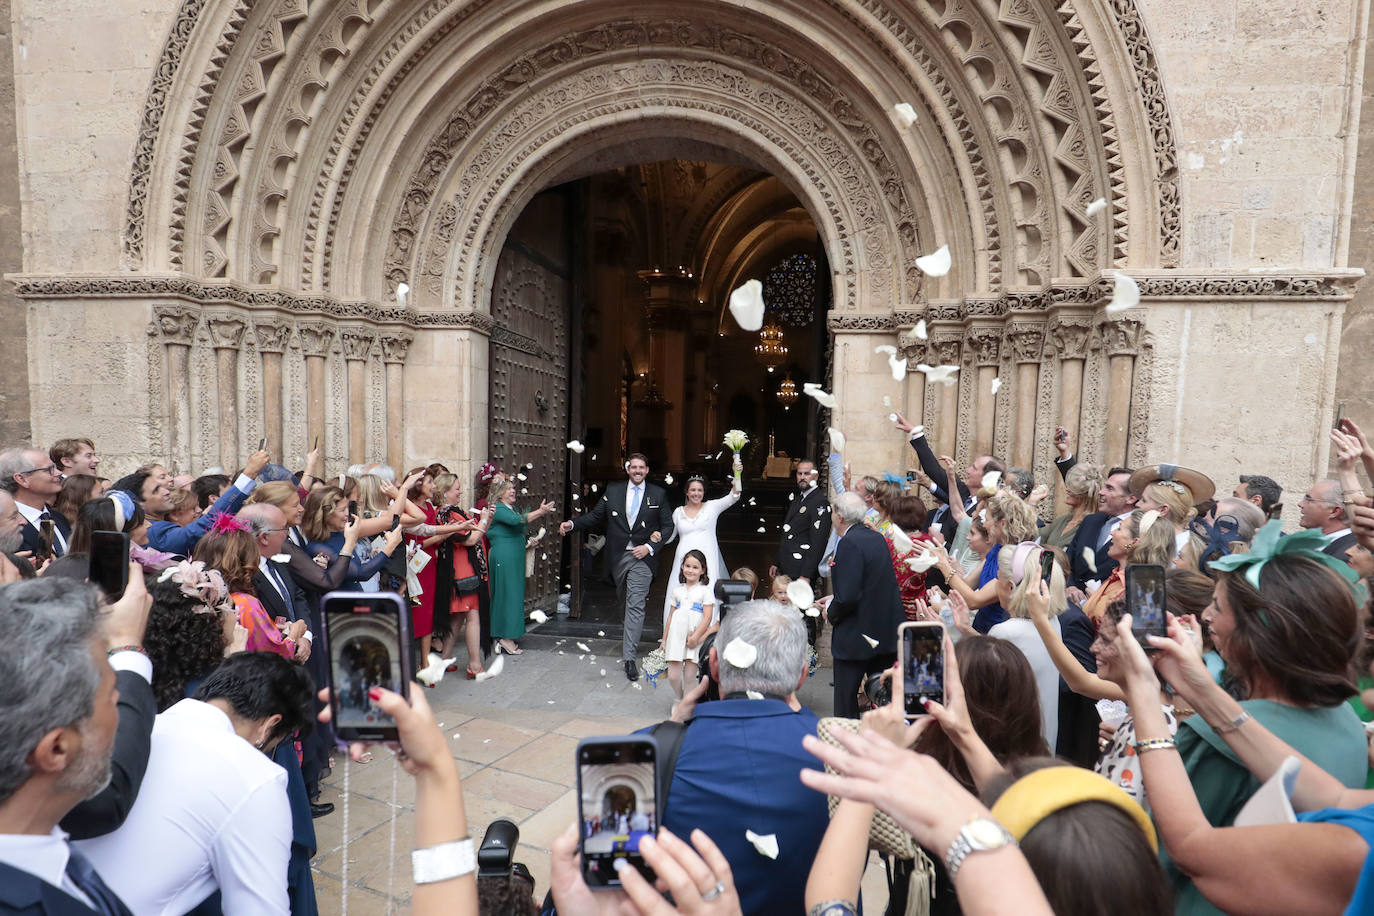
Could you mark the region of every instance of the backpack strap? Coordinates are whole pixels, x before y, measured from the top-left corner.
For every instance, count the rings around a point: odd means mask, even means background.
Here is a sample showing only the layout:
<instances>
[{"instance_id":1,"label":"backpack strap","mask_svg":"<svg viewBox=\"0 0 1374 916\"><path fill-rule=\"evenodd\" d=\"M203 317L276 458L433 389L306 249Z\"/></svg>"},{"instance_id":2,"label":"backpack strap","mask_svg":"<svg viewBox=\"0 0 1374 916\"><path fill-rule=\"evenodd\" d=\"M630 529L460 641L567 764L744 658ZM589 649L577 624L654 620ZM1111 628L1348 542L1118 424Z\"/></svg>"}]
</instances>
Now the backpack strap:
<instances>
[{"instance_id":1,"label":"backpack strap","mask_svg":"<svg viewBox=\"0 0 1374 916\"><path fill-rule=\"evenodd\" d=\"M681 723L671 720L665 720L653 726L649 733L655 737L659 746L658 773L658 788L659 796L663 801L662 805L663 817L666 821L669 793L677 761L687 729L691 722Z\"/></svg>"}]
</instances>

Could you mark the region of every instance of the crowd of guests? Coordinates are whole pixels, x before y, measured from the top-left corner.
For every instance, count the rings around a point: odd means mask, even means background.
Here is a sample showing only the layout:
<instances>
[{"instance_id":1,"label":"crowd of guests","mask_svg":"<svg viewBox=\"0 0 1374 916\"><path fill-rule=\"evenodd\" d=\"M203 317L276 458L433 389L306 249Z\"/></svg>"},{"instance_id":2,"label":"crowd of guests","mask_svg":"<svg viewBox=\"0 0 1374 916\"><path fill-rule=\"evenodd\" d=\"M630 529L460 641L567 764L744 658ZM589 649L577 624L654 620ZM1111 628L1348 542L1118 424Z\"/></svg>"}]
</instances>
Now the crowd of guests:
<instances>
[{"instance_id":1,"label":"crowd of guests","mask_svg":"<svg viewBox=\"0 0 1374 916\"><path fill-rule=\"evenodd\" d=\"M1243 475L1226 497L1206 475L1183 466L1101 467L1079 462L1062 430L1053 483L987 454L963 467L933 452L923 429L896 417L917 468L854 478L839 448L829 456L828 531L749 587L770 597L719 608L696 672L679 667L672 722L652 728L671 764L658 834L639 843L659 886L624 868L620 892L591 891L581 877L576 823L554 843L545 913L854 913L871 848L888 858L889 913L1374 912L1374 769L1365 723L1374 718L1374 658L1367 577L1374 574L1374 505L1358 475L1374 476L1374 448L1348 419L1332 435L1336 479L1315 481L1300 500L1300 531L1283 533L1281 487L1265 475ZM94 444L80 439L0 452L0 678L0 910L20 912L316 912L310 869L319 781L332 762L324 659L311 652L323 595L332 589L391 590L407 597L418 654L442 665L462 642L473 679L495 652L520 653L528 526L554 509L550 501L523 515L514 506L520 475L482 467L471 499L442 464L402 476L375 464L326 478L315 454L294 474L258 451L234 472L183 479L151 464L113 481L101 477ZM414 913L540 912L519 874L478 878L456 763L423 695L370 688L368 700L398 722L404 768L416 779ZM942 624L944 700L907 714L896 630L904 620ZM134 545L125 592L110 601L85 582L92 532L125 531ZM1164 636L1134 632L1125 583L1133 566L1164 568L1168 624ZM834 717L822 719L797 699L826 626L833 660ZM711 556L687 550L677 608L712 607ZM1245 810L1265 782L1287 787L1288 804ZM817 466L798 466L802 501L813 497ZM678 635L699 645L706 627L695 617ZM1061 484L1063 513L1047 511Z\"/></svg>"}]
</instances>

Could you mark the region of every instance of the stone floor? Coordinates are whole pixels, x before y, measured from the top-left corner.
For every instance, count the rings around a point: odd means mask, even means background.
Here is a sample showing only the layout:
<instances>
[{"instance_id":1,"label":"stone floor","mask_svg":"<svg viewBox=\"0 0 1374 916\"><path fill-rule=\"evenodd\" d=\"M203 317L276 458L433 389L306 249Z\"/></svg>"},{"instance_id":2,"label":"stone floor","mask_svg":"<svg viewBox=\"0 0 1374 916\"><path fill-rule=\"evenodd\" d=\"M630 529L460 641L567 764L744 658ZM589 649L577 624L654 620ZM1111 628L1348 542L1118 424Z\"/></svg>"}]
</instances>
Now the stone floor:
<instances>
[{"instance_id":1,"label":"stone floor","mask_svg":"<svg viewBox=\"0 0 1374 916\"><path fill-rule=\"evenodd\" d=\"M656 689L645 683L629 684L619 667L619 642L606 639L566 640L535 635L522 656L507 658L502 675L479 684L451 675L426 693L459 764L470 834L479 840L490 821L504 816L520 826L520 842L516 859L526 864L536 880L536 895L541 900L548 889L550 843L576 819L574 750L578 740L586 736L623 734L667 717L673 697L665 682ZM347 911L354 914L408 913L414 794L413 781L397 766L390 752L378 747L370 764L344 764L344 755L323 788L323 800L337 803L336 812L315 822L319 852L312 863L321 913L344 913L344 860L347 855ZM873 855L864 882L864 899L868 913L881 913L887 897L882 865ZM830 712L829 670L823 669L801 689L801 700L822 716Z\"/></svg>"}]
</instances>

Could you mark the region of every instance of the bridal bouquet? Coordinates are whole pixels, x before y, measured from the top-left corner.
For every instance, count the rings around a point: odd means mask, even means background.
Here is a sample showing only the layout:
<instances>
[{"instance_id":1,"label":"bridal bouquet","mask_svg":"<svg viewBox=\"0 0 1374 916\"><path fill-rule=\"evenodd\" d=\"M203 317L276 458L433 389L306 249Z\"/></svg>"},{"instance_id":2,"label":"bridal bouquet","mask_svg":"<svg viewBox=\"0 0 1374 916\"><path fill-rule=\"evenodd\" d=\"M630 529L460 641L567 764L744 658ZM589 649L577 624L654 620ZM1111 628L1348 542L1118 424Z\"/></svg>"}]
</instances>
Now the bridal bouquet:
<instances>
[{"instance_id":1,"label":"bridal bouquet","mask_svg":"<svg viewBox=\"0 0 1374 916\"><path fill-rule=\"evenodd\" d=\"M737 454L748 444L748 438L745 432L738 429L731 429L724 435L724 444Z\"/></svg>"}]
</instances>

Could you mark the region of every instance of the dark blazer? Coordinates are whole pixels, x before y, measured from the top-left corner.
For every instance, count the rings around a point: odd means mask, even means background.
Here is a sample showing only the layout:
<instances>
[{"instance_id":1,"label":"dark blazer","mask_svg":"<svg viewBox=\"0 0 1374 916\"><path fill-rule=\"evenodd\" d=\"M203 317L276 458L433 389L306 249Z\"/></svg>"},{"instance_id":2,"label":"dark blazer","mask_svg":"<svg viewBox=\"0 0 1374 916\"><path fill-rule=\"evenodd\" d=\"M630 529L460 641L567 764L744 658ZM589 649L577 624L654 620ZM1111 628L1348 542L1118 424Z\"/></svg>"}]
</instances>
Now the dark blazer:
<instances>
[{"instance_id":1,"label":"dark blazer","mask_svg":"<svg viewBox=\"0 0 1374 916\"><path fill-rule=\"evenodd\" d=\"M1323 552L1329 555L1337 558L1343 561L1347 561L1347 551L1352 547L1357 546L1357 539L1353 533L1348 533L1333 541L1323 548Z\"/></svg>"},{"instance_id":2,"label":"dark blazer","mask_svg":"<svg viewBox=\"0 0 1374 916\"><path fill-rule=\"evenodd\" d=\"M71 809L59 824L73 840L88 839L111 833L122 825L136 801L146 770L150 752L150 739L157 711L155 697L149 684L138 672L117 671L116 684L118 692L118 723L112 752L111 781L102 791Z\"/></svg>"},{"instance_id":3,"label":"dark blazer","mask_svg":"<svg viewBox=\"0 0 1374 916\"><path fill-rule=\"evenodd\" d=\"M644 561L656 570L659 550L664 546L673 532L672 511L668 504L665 491L657 485L646 481L639 511L632 531L626 516L626 504L629 485L628 480L608 485L602 498L592 510L573 520L574 530L604 533L606 541L603 553L613 562L630 547L648 545L651 551ZM661 539L657 544L649 542L653 531L659 531Z\"/></svg>"},{"instance_id":4,"label":"dark blazer","mask_svg":"<svg viewBox=\"0 0 1374 916\"><path fill-rule=\"evenodd\" d=\"M1103 527L1111 516L1101 512L1088 515L1083 518L1067 551L1071 566L1071 572L1069 584L1085 590L1088 579L1094 579L1105 582L1118 565L1108 554L1110 539L1098 550L1096 546ZM1091 548L1094 552L1096 571L1090 568L1083 555L1084 548Z\"/></svg>"},{"instance_id":5,"label":"dark blazer","mask_svg":"<svg viewBox=\"0 0 1374 916\"><path fill-rule=\"evenodd\" d=\"M91 916L95 911L61 889L51 885L34 875L0 862L0 914L13 914L25 916Z\"/></svg>"},{"instance_id":6,"label":"dark blazer","mask_svg":"<svg viewBox=\"0 0 1374 916\"><path fill-rule=\"evenodd\" d=\"M1055 458L1054 463L1062 478L1066 479L1068 473L1077 463L1077 458L1076 454L1071 454L1066 458Z\"/></svg>"},{"instance_id":7,"label":"dark blazer","mask_svg":"<svg viewBox=\"0 0 1374 916\"><path fill-rule=\"evenodd\" d=\"M311 616L305 593L291 573L291 564L284 562L276 562L269 559L268 561L292 600L289 606L285 603L277 589L260 569L253 575L253 582L258 598L272 617L283 617L289 621L305 620L311 625Z\"/></svg>"},{"instance_id":8,"label":"dark blazer","mask_svg":"<svg viewBox=\"0 0 1374 916\"><path fill-rule=\"evenodd\" d=\"M896 630L905 617L886 539L876 531L862 524L853 524L839 540L831 576L833 596L827 615L833 627L831 650L834 659L846 661L861 661L897 651ZM863 636L878 640L877 646L871 646Z\"/></svg>"},{"instance_id":9,"label":"dark blazer","mask_svg":"<svg viewBox=\"0 0 1374 916\"><path fill-rule=\"evenodd\" d=\"M793 579L804 578L813 581L817 578L818 566L824 555L831 531L830 505L821 487L815 486L804 497L797 491L792 494L783 522L784 528L774 564L781 573Z\"/></svg>"},{"instance_id":10,"label":"dark blazer","mask_svg":"<svg viewBox=\"0 0 1374 916\"><path fill-rule=\"evenodd\" d=\"M947 503L938 508L930 520L930 525L939 525L947 544L952 543L958 526L947 505L951 495L944 489L948 479L948 472L939 462L924 435L919 435L909 441L916 453L922 470L936 485L939 491L933 495ZM962 480L956 480L959 498L966 509L971 506L971 494Z\"/></svg>"},{"instance_id":11,"label":"dark blazer","mask_svg":"<svg viewBox=\"0 0 1374 916\"><path fill-rule=\"evenodd\" d=\"M24 519L21 530L22 544L20 551L32 551L32 556L36 557L39 546L39 532L38 527ZM61 534L65 542L69 543L71 536L71 527L64 515L50 508L49 512L55 527ZM61 556L57 551L61 549L55 540L54 545L55 551L54 556Z\"/></svg>"}]
</instances>

